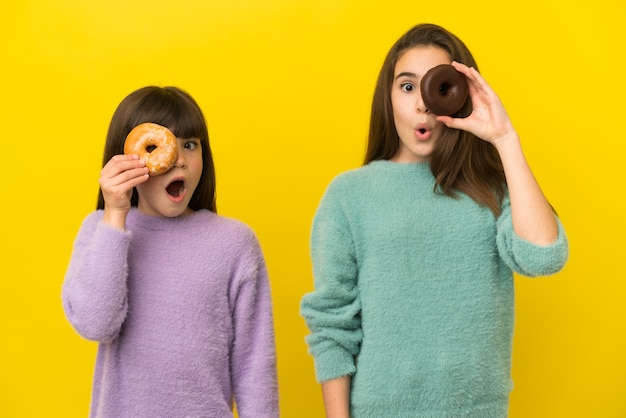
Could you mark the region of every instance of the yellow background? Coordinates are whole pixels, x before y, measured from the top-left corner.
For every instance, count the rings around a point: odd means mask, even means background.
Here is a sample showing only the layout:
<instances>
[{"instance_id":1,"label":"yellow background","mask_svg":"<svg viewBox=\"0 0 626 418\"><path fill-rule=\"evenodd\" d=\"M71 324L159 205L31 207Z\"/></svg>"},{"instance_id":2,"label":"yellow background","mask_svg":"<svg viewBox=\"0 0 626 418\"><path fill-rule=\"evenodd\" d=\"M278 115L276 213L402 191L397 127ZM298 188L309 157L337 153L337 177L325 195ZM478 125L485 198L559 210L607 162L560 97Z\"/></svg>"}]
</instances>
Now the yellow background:
<instances>
[{"instance_id":1,"label":"yellow background","mask_svg":"<svg viewBox=\"0 0 626 418\"><path fill-rule=\"evenodd\" d=\"M304 341L307 331L298 313L300 296L313 289L308 244L311 217L326 186L336 174L360 164L364 150L372 91L382 61L391 44L416 22L438 22L460 36L472 50L486 78L503 99L522 138L527 156L549 199L561 215L571 241L571 258L564 271L548 279L517 278L517 318L513 371L516 385L511 398L510 417L626 417L626 320L624 260L624 161L626 137L624 127L626 8L623 0L597 0L581 3L530 0L519 2L450 0L446 2L358 0L190 0L160 1L8 0L0 6L1 143L0 186L0 417L83 417L87 414L96 344L81 339L64 319L59 294L75 234L83 218L94 209L104 138L112 112L123 97L143 85L177 85L191 92L206 113L217 171L219 212L246 221L259 235L270 271L274 298L282 416L290 418L322 417L322 401Z\"/></svg>"}]
</instances>

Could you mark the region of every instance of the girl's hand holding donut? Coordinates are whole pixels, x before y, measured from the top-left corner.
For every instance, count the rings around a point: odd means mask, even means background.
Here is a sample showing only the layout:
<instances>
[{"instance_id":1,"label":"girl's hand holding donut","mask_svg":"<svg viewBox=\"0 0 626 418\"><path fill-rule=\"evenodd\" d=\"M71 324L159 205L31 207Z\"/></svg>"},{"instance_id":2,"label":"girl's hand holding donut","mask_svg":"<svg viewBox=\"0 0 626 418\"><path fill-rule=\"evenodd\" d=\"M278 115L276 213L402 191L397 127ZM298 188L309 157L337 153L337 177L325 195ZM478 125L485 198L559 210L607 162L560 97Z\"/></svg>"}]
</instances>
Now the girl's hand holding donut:
<instances>
[{"instance_id":1,"label":"girl's hand holding donut","mask_svg":"<svg viewBox=\"0 0 626 418\"><path fill-rule=\"evenodd\" d=\"M468 82L469 94L472 103L473 111L467 118L453 118L449 116L440 116L436 118L449 127L470 132L480 138L493 144L497 148L500 143L507 138L517 138L517 134L514 129L507 113L498 96L492 89L484 79L476 70L458 62L452 62L452 64L458 71L466 76Z\"/></svg>"},{"instance_id":2,"label":"girl's hand holding donut","mask_svg":"<svg viewBox=\"0 0 626 418\"><path fill-rule=\"evenodd\" d=\"M134 154L129 155L116 155L108 161L101 171L99 182L105 203L104 214L103 221L111 225L120 229L124 229L126 216L132 206L130 201L134 187L144 182L149 178L148 170L144 161Z\"/></svg>"},{"instance_id":3,"label":"girl's hand holding donut","mask_svg":"<svg viewBox=\"0 0 626 418\"><path fill-rule=\"evenodd\" d=\"M523 239L538 245L548 245L554 242L558 237L558 226L552 209L542 192L525 158L519 138L500 99L477 71L459 63L452 62L456 69L467 77L470 97L472 101L473 111L467 118L438 117L437 119L452 128L465 130L494 145L500 156L505 174L511 207L513 227L517 235Z\"/></svg>"}]
</instances>

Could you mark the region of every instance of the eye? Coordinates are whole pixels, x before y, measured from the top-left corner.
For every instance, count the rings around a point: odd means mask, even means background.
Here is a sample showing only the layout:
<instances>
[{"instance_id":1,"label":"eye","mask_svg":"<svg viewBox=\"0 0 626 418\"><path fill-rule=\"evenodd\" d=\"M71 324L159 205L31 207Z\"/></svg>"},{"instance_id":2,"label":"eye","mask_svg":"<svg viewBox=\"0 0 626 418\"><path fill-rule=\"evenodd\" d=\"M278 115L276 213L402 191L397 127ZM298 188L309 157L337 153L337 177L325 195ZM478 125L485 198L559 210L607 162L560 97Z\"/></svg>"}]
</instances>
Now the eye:
<instances>
[{"instance_id":1,"label":"eye","mask_svg":"<svg viewBox=\"0 0 626 418\"><path fill-rule=\"evenodd\" d=\"M199 141L195 140L192 140L185 142L183 146L185 148L183 149L193 150L197 149L200 145Z\"/></svg>"},{"instance_id":2,"label":"eye","mask_svg":"<svg viewBox=\"0 0 626 418\"><path fill-rule=\"evenodd\" d=\"M413 83L405 82L400 85L400 89L405 92L411 92L415 90L415 87Z\"/></svg>"}]
</instances>

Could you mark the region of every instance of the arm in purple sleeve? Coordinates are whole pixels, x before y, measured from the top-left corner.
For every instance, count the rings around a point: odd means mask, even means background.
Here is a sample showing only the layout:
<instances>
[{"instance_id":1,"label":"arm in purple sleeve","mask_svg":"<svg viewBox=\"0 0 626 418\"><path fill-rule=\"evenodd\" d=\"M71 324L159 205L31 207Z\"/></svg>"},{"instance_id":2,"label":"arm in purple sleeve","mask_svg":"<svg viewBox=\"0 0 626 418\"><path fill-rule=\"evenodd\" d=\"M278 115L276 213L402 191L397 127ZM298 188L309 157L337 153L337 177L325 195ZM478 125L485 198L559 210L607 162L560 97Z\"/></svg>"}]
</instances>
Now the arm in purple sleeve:
<instances>
[{"instance_id":1,"label":"arm in purple sleeve","mask_svg":"<svg viewBox=\"0 0 626 418\"><path fill-rule=\"evenodd\" d=\"M102 342L109 342L117 336L126 316L127 310L127 257L130 240L130 233L114 229L100 222L101 213L96 212L85 219L74 243L73 251L62 289L62 302L68 320L80 335L87 339Z\"/></svg>"}]
</instances>

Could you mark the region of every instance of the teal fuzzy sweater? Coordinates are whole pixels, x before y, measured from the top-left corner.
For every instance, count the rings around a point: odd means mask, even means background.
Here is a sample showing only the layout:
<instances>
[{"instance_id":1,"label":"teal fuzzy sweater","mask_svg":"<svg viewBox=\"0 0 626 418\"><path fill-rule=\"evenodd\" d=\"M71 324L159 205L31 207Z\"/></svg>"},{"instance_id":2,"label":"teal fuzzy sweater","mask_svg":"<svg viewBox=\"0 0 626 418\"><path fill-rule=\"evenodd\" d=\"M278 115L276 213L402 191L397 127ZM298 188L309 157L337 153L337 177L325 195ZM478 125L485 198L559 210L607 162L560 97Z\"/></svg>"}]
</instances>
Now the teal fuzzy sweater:
<instances>
[{"instance_id":1,"label":"teal fuzzy sweater","mask_svg":"<svg viewBox=\"0 0 626 418\"><path fill-rule=\"evenodd\" d=\"M528 276L548 275L561 270L568 256L568 244L560 221L558 241L548 246L537 246L522 239L513 232L509 202L503 202L501 215L496 219L492 212L463 194L453 198L434 192L434 178L427 163L401 164L385 161L377 161L338 176L328 188L315 215L311 240L315 290L302 298L301 312L312 332L306 339L315 362L317 380L322 381L352 374L351 413L354 418L506 417L512 382L510 376L514 310L513 271Z\"/></svg>"}]
</instances>

